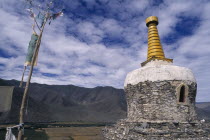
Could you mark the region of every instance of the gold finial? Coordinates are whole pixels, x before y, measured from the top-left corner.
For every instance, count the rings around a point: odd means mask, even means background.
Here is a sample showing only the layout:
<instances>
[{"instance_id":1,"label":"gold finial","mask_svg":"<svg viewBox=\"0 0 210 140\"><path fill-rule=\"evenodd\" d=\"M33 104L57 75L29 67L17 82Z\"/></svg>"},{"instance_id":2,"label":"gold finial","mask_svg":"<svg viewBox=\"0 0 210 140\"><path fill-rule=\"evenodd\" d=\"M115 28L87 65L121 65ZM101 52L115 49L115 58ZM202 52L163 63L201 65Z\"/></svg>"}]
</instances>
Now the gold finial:
<instances>
[{"instance_id":1,"label":"gold finial","mask_svg":"<svg viewBox=\"0 0 210 140\"><path fill-rule=\"evenodd\" d=\"M154 24L158 25L158 18L155 16L151 16L146 19L146 24L148 28L149 26L149 24L152 23L156 23Z\"/></svg>"},{"instance_id":2,"label":"gold finial","mask_svg":"<svg viewBox=\"0 0 210 140\"><path fill-rule=\"evenodd\" d=\"M168 61L171 62L174 60L166 58L165 57L164 52L162 48L162 47L158 33L157 26L159 22L158 23L158 18L155 16L151 16L146 19L146 24L148 28L148 48L147 61L143 62L142 65L143 66L148 62L155 59Z\"/></svg>"}]
</instances>

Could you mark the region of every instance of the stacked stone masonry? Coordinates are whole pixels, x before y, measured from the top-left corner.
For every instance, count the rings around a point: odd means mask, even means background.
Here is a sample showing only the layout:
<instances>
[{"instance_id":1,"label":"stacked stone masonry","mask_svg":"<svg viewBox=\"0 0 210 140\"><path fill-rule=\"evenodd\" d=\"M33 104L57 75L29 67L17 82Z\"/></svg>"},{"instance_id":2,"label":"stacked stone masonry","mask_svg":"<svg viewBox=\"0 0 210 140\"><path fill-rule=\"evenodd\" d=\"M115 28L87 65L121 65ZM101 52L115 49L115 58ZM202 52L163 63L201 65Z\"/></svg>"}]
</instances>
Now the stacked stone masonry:
<instances>
[{"instance_id":1,"label":"stacked stone masonry","mask_svg":"<svg viewBox=\"0 0 210 140\"><path fill-rule=\"evenodd\" d=\"M156 123L158 122L153 123L149 122L127 122L127 120L120 120L117 124L111 127L111 126L105 128L103 132L104 134L104 138L107 140L209 140L210 138L210 128L206 124L196 123L184 123L168 122L164 122Z\"/></svg>"},{"instance_id":2,"label":"stacked stone masonry","mask_svg":"<svg viewBox=\"0 0 210 140\"><path fill-rule=\"evenodd\" d=\"M129 84L125 89L128 107L127 119L122 120L118 121L116 125L104 128L104 135L105 139L110 140L206 140L210 139L210 128L199 122L196 116L195 107L196 87L196 83L191 81L175 80L168 80L163 81L159 81L153 82L149 81L141 82L135 85ZM180 103L178 99L180 91L180 86L186 86L186 98L184 103Z\"/></svg>"},{"instance_id":3,"label":"stacked stone masonry","mask_svg":"<svg viewBox=\"0 0 210 140\"><path fill-rule=\"evenodd\" d=\"M128 109L128 120L131 122L153 121L174 122L189 122L197 120L196 117L195 109L196 83L189 81L180 81L176 80L172 81L168 81L164 80L166 81L158 81L154 82L148 81L138 83L140 84L134 85L128 85L125 89L127 99ZM188 89L187 94L188 92L185 103L180 103L177 99L179 93L176 89L183 84Z\"/></svg>"}]
</instances>

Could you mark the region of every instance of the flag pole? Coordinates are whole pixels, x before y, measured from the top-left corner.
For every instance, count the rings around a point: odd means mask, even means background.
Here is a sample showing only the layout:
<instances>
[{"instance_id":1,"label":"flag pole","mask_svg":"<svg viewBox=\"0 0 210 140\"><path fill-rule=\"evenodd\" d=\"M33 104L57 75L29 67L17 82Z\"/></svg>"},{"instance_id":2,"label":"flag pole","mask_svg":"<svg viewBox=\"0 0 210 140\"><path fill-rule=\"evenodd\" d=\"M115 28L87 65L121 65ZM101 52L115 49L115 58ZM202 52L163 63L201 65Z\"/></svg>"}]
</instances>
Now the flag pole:
<instances>
[{"instance_id":1,"label":"flag pole","mask_svg":"<svg viewBox=\"0 0 210 140\"><path fill-rule=\"evenodd\" d=\"M18 140L22 140L24 135L23 131L24 129L23 130L24 124L24 113L25 107L28 91L30 84L31 79L33 71L34 64L38 53L41 42L42 34L44 30L45 25L48 19L48 16L47 16L45 21L40 32L40 34L37 41L35 50L34 51L31 63L31 65L30 69L29 74L26 85L22 99L22 100L19 117L19 126L20 124L18 135Z\"/></svg>"}]
</instances>

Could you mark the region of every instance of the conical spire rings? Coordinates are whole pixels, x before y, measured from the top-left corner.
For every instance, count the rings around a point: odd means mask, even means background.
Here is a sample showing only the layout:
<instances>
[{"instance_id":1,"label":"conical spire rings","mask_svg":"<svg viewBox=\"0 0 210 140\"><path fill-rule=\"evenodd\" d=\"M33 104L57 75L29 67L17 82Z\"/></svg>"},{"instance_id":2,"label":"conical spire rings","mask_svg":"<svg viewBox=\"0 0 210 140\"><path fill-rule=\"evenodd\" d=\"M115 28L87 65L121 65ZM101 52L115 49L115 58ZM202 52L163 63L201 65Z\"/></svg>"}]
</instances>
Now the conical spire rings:
<instances>
[{"instance_id":1,"label":"conical spire rings","mask_svg":"<svg viewBox=\"0 0 210 140\"><path fill-rule=\"evenodd\" d=\"M170 62L174 61L171 59L165 58L164 52L161 44L159 36L157 27L158 23L158 18L154 16L151 16L146 19L146 24L148 28L148 46L147 61L143 62L142 65L143 66L148 62L155 59L168 61Z\"/></svg>"}]
</instances>

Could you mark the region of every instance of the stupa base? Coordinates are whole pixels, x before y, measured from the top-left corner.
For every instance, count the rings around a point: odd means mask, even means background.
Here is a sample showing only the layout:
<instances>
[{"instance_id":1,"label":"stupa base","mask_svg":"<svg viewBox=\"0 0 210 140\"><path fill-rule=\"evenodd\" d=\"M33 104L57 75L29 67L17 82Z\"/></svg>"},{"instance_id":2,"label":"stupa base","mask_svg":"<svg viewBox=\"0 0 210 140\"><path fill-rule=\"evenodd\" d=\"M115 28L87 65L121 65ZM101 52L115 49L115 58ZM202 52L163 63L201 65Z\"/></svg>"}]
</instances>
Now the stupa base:
<instances>
[{"instance_id":1,"label":"stupa base","mask_svg":"<svg viewBox=\"0 0 210 140\"><path fill-rule=\"evenodd\" d=\"M113 126L109 126L105 128L103 132L105 140L210 140L210 128L208 128L207 124L197 123L187 123L167 122L136 122L138 123L131 122L127 122L127 120L120 120Z\"/></svg>"}]
</instances>

